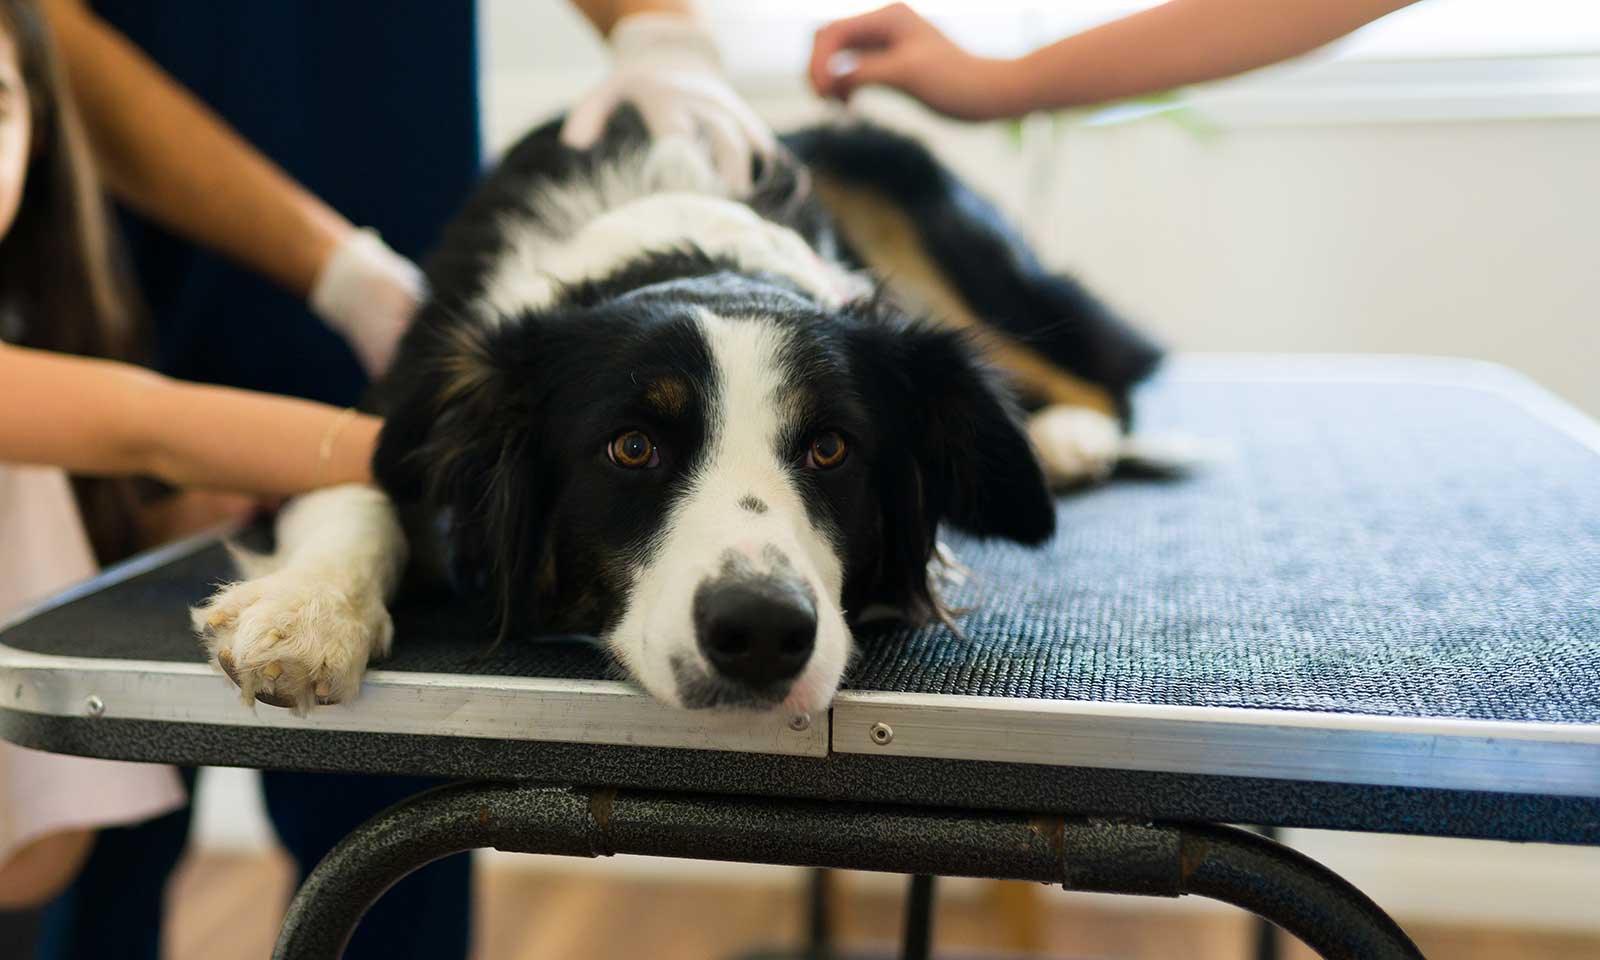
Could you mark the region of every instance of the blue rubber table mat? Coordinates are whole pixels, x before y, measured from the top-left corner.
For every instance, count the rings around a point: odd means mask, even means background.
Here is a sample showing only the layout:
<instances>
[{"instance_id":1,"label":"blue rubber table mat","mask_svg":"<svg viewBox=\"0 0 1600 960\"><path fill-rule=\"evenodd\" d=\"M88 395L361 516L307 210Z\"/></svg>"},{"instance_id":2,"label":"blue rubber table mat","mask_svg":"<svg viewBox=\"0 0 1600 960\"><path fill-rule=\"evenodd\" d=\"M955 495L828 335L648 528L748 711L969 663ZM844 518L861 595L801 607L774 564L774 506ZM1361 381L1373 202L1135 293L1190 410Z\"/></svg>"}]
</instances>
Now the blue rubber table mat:
<instances>
[{"instance_id":1,"label":"blue rubber table mat","mask_svg":"<svg viewBox=\"0 0 1600 960\"><path fill-rule=\"evenodd\" d=\"M971 609L960 639L945 629L864 629L848 686L861 690L1500 720L1600 723L1600 454L1516 398L1540 395L1513 376L1474 366L1382 363L1382 377L1360 376L1371 364L1329 362L1316 377L1277 376L1263 360L1236 377L1171 375L1146 389L1139 407L1141 431L1183 434L1226 445L1227 455L1178 481L1116 483L1061 499L1059 537L1041 550L950 537L948 542L973 576L949 598ZM200 659L184 610L230 573L225 555L215 546L48 611L0 635L6 645L34 652L168 661ZM603 654L585 643L528 641L483 656L484 618L445 599L418 595L398 602L396 652L384 669L573 678L615 677Z\"/></svg>"}]
</instances>

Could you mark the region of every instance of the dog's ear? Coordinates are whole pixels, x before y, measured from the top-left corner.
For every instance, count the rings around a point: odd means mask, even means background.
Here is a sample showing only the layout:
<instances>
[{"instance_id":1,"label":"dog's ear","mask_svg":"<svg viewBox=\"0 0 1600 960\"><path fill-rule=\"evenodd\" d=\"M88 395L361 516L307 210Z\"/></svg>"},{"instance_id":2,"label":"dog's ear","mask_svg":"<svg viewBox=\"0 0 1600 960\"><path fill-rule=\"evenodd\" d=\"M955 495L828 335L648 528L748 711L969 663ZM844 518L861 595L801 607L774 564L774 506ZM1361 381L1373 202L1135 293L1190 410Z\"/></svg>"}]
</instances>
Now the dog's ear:
<instances>
[{"instance_id":1,"label":"dog's ear","mask_svg":"<svg viewBox=\"0 0 1600 960\"><path fill-rule=\"evenodd\" d=\"M905 332L906 366L909 379L918 464L928 506L944 521L963 531L983 537L997 536L1031 545L1047 540L1055 532L1055 504L1021 422L1021 414L1007 391L983 365L970 341L955 331L913 328Z\"/></svg>"},{"instance_id":2,"label":"dog's ear","mask_svg":"<svg viewBox=\"0 0 1600 960\"><path fill-rule=\"evenodd\" d=\"M430 523L440 524L450 577L458 591L492 596L498 608L499 641L524 624L527 611L522 607L541 561L549 471L538 469L537 454L542 442L538 366L542 363L533 332L516 324L491 327L451 316L430 303L421 313L402 346L398 361L377 392L386 417L372 465L375 478L399 503L421 505Z\"/></svg>"},{"instance_id":3,"label":"dog's ear","mask_svg":"<svg viewBox=\"0 0 1600 960\"><path fill-rule=\"evenodd\" d=\"M1000 536L1033 545L1051 537L1055 524L1054 504L1011 400L980 363L972 344L955 332L914 325L880 312L877 321L852 330L852 363L865 399L887 431L874 473L875 494L880 506L879 551L870 574L863 571L860 593L845 599L852 610L880 603L894 606L912 623L951 619L930 583L928 570L941 521L978 536Z\"/></svg>"}]
</instances>

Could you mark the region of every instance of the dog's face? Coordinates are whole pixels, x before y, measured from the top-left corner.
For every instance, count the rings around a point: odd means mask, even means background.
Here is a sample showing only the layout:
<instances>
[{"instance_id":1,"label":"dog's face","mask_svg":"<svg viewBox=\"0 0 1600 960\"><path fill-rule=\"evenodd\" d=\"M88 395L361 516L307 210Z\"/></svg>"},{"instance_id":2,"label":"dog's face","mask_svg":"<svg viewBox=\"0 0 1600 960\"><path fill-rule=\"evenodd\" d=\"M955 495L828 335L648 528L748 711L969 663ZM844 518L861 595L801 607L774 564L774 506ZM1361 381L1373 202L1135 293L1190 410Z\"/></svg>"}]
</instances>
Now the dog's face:
<instances>
[{"instance_id":1,"label":"dog's face","mask_svg":"<svg viewBox=\"0 0 1600 960\"><path fill-rule=\"evenodd\" d=\"M423 315L408 353L422 364L400 378L411 392L391 413L377 462L381 479L395 493L423 492L449 516L452 561L461 573L498 593L505 628L590 632L599 635L630 676L663 702L690 707L730 705L809 711L828 705L850 657L849 619L869 606L888 603L918 621L938 611L926 572L939 522L1033 544L1053 532L1054 507L1015 416L957 336L908 324L867 301L832 313L780 288L729 274L650 285L603 303L477 326Z\"/></svg>"}]
</instances>

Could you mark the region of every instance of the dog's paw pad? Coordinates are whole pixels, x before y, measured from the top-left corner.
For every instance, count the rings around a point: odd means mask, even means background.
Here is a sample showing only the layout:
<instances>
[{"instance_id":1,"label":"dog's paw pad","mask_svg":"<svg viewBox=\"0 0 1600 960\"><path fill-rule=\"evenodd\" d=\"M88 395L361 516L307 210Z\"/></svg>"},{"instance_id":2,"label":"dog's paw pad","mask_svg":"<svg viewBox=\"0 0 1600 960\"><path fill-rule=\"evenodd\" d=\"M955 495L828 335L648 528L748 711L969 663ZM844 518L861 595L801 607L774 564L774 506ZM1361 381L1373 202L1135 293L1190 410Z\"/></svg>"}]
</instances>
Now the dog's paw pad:
<instances>
[{"instance_id":1,"label":"dog's paw pad","mask_svg":"<svg viewBox=\"0 0 1600 960\"><path fill-rule=\"evenodd\" d=\"M205 604L192 610L192 621L219 668L238 686L243 702L258 701L303 712L316 704L330 704L353 699L359 691L360 679L370 659L388 649L393 625L380 599L349 595L324 579L283 571L260 579L223 587Z\"/></svg>"},{"instance_id":2,"label":"dog's paw pad","mask_svg":"<svg viewBox=\"0 0 1600 960\"><path fill-rule=\"evenodd\" d=\"M1051 406L1038 411L1029 418L1027 432L1048 481L1054 488L1100 482L1110 476L1122 454L1124 436L1117 420L1101 412L1081 407Z\"/></svg>"}]
</instances>

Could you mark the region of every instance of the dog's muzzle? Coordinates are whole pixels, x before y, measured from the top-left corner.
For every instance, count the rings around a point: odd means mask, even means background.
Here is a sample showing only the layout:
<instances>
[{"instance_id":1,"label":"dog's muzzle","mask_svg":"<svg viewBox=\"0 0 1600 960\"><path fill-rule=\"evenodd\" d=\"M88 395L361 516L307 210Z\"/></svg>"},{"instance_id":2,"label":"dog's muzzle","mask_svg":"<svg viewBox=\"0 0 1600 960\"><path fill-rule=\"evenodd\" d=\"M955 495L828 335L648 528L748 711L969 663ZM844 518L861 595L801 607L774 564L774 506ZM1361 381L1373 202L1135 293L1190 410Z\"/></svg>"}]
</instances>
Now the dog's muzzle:
<instances>
[{"instance_id":1,"label":"dog's muzzle","mask_svg":"<svg viewBox=\"0 0 1600 960\"><path fill-rule=\"evenodd\" d=\"M803 582L782 575L757 575L734 579L720 578L702 583L694 596L693 619L699 651L721 680L755 691L769 691L799 675L812 655L817 633L817 611L813 593Z\"/></svg>"}]
</instances>

